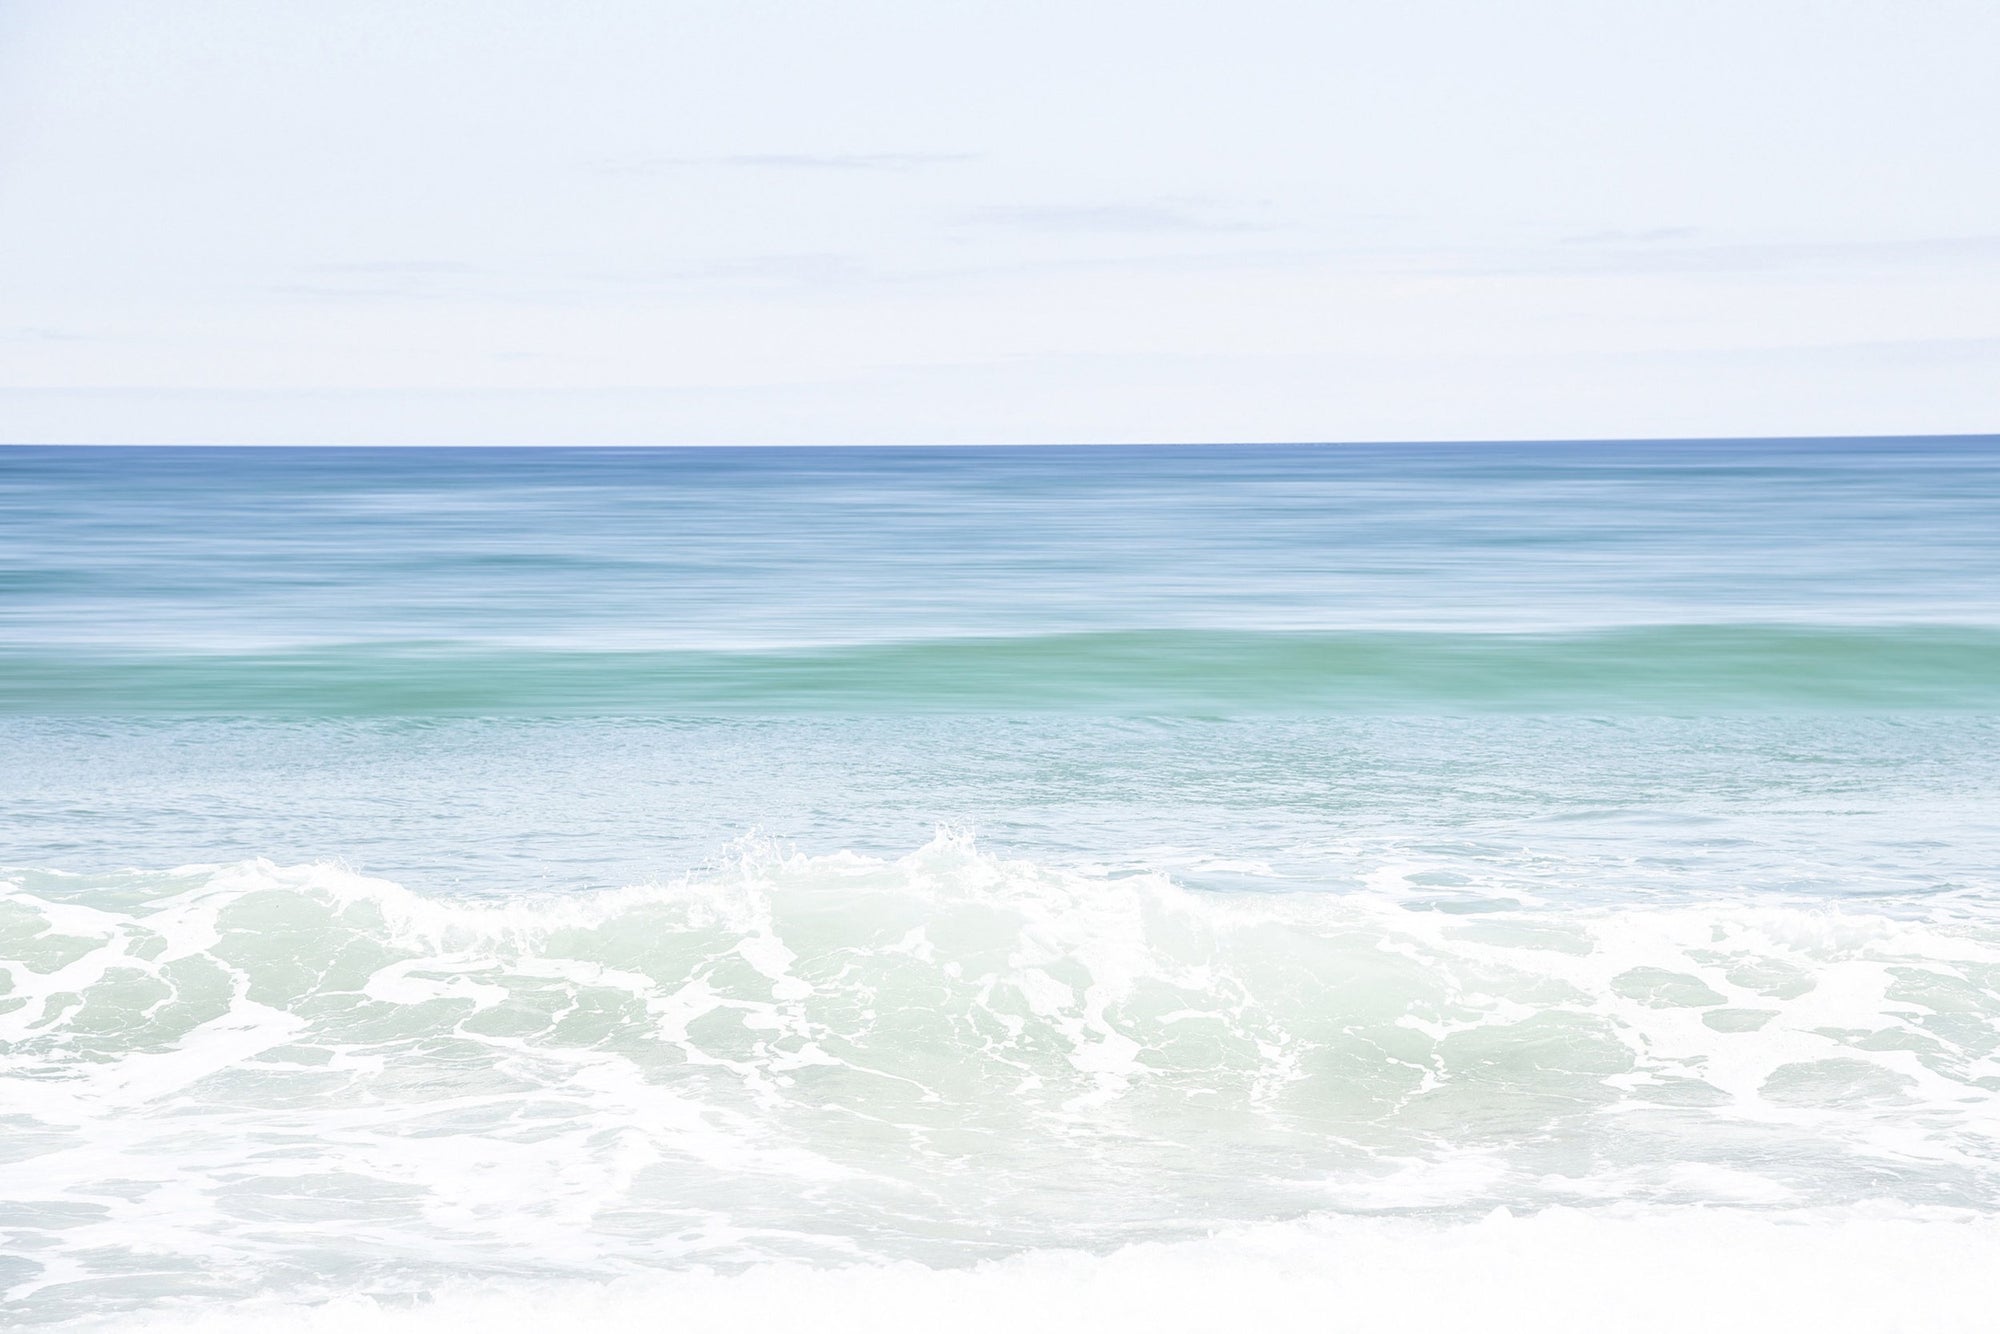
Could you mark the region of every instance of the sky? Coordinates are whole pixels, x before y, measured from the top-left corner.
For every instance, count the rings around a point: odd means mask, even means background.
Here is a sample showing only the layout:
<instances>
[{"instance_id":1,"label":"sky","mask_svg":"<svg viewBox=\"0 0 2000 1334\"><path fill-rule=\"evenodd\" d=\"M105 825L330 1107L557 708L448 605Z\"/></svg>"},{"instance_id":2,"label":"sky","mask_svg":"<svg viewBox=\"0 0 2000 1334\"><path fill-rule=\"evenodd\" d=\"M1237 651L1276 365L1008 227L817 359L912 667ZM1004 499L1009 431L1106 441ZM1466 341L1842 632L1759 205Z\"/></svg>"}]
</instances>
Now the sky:
<instances>
[{"instance_id":1,"label":"sky","mask_svg":"<svg viewBox=\"0 0 2000 1334\"><path fill-rule=\"evenodd\" d=\"M438 0L0 0L0 440L44 442L754 444L1500 439L2000 431L2000 8L1991 1L1501 0L912 3Z\"/></svg>"}]
</instances>

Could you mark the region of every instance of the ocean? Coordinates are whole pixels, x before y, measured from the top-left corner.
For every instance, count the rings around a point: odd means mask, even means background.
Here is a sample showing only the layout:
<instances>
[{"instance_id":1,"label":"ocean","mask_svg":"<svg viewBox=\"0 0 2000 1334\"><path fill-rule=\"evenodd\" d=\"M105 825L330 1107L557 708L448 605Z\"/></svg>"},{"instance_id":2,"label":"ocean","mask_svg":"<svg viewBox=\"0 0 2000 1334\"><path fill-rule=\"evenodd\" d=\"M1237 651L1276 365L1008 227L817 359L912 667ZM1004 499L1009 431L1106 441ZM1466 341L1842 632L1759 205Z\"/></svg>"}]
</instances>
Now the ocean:
<instances>
[{"instance_id":1,"label":"ocean","mask_svg":"<svg viewBox=\"0 0 2000 1334\"><path fill-rule=\"evenodd\" d=\"M0 449L0 1325L37 1329L1120 1329L1989 1329L2000 1282L2000 437L1954 439L957 449Z\"/></svg>"}]
</instances>

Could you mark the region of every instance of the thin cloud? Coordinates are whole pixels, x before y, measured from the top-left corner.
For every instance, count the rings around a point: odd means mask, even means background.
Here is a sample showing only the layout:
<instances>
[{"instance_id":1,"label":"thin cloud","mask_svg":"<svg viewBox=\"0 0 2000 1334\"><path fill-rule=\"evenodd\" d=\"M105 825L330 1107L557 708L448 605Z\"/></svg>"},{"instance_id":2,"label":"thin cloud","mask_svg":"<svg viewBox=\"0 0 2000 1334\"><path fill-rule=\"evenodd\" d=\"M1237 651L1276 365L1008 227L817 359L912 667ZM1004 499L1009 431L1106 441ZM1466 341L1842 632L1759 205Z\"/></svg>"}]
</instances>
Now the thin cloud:
<instances>
[{"instance_id":1,"label":"thin cloud","mask_svg":"<svg viewBox=\"0 0 2000 1334\"><path fill-rule=\"evenodd\" d=\"M773 288L810 287L878 281L882 276L855 256L832 252L799 252L739 255L662 269L625 271L597 271L578 275L581 282L595 289L612 288L629 291L658 291L710 285Z\"/></svg>"},{"instance_id":2,"label":"thin cloud","mask_svg":"<svg viewBox=\"0 0 2000 1334\"><path fill-rule=\"evenodd\" d=\"M477 266L455 261L429 260L384 260L356 262L320 263L303 266L306 272L330 275L363 275L376 276L391 275L412 276L461 275L479 272Z\"/></svg>"},{"instance_id":3,"label":"thin cloud","mask_svg":"<svg viewBox=\"0 0 2000 1334\"><path fill-rule=\"evenodd\" d=\"M490 277L490 271L462 262L425 259L387 259L372 261L314 263L298 267L296 281L274 285L266 289L278 295L349 298L428 298L461 292L473 281Z\"/></svg>"},{"instance_id":4,"label":"thin cloud","mask_svg":"<svg viewBox=\"0 0 2000 1334\"><path fill-rule=\"evenodd\" d=\"M103 341L100 336L45 326L17 328L0 332L0 340L15 342L94 342Z\"/></svg>"},{"instance_id":5,"label":"thin cloud","mask_svg":"<svg viewBox=\"0 0 2000 1334\"><path fill-rule=\"evenodd\" d=\"M1205 234L1238 233L1265 230L1249 224L1206 218L1185 208L1158 204L1110 204L1075 206L992 206L960 215L961 223L971 226L1044 233L1167 234Z\"/></svg>"},{"instance_id":6,"label":"thin cloud","mask_svg":"<svg viewBox=\"0 0 2000 1334\"><path fill-rule=\"evenodd\" d=\"M1887 240L1682 243L1664 235L1649 243L1607 238L1594 242L1567 241L1547 250L1464 257L1460 262L1439 267L1438 272L1487 276L1562 273L1694 274L1747 274L1909 269L2000 264L2000 234Z\"/></svg>"},{"instance_id":7,"label":"thin cloud","mask_svg":"<svg viewBox=\"0 0 2000 1334\"><path fill-rule=\"evenodd\" d=\"M1560 244L1574 246L1640 245L1690 241L1699 235L1699 229L1689 226L1665 226L1656 228L1600 231L1560 238Z\"/></svg>"},{"instance_id":8,"label":"thin cloud","mask_svg":"<svg viewBox=\"0 0 2000 1334\"><path fill-rule=\"evenodd\" d=\"M912 152L888 152L884 153L772 153L644 158L593 163L595 170L620 173L697 168L847 172L907 172L976 161L980 155L968 153Z\"/></svg>"},{"instance_id":9,"label":"thin cloud","mask_svg":"<svg viewBox=\"0 0 2000 1334\"><path fill-rule=\"evenodd\" d=\"M1969 336L1783 344L1775 346L1714 348L1657 355L1718 362L1726 360L1834 366L1844 369L1890 365L1915 366L2000 366L2000 337Z\"/></svg>"}]
</instances>

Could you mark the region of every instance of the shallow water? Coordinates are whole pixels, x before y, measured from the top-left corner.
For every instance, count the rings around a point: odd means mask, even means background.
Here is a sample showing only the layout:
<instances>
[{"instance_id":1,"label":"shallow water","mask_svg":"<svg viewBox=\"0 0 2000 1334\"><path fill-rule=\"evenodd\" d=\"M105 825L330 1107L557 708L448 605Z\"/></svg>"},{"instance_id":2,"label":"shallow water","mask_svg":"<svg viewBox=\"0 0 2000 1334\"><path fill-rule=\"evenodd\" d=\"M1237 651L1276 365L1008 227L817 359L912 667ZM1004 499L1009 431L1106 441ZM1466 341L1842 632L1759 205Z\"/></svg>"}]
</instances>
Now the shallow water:
<instances>
[{"instance_id":1,"label":"shallow water","mask_svg":"<svg viewBox=\"0 0 2000 1334\"><path fill-rule=\"evenodd\" d=\"M377 1301L493 1324L479 1304L600 1303L606 1328L640 1323L660 1304L789 1312L826 1265L914 1320L961 1271L999 1304L1060 1300L1081 1272L1139 1295L1195 1256L1254 1284L1273 1264L1369 1311L1364 1269L1447 1236L1473 1268L1587 1234L1600 1271L1751 1237L1783 1268L1811 1250L1947 1255L1991 1242L2000 1173L2000 442L1966 440L1150 450L0 452L0 1319L271 1323L277 1303L320 1302L330 1329ZM1976 1277L1889 1266L1873 1290L1928 1282L1973 1295Z\"/></svg>"}]
</instances>

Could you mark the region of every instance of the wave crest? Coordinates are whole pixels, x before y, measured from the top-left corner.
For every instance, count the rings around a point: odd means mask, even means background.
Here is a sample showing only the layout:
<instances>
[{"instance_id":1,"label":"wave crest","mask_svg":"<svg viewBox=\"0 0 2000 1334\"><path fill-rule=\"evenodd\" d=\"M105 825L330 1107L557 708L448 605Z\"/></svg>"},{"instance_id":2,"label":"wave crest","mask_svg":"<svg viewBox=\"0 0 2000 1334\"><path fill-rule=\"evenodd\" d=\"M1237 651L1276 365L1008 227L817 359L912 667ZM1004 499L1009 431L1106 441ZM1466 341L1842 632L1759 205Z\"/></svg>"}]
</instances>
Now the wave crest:
<instances>
[{"instance_id":1,"label":"wave crest","mask_svg":"<svg viewBox=\"0 0 2000 1334\"><path fill-rule=\"evenodd\" d=\"M1119 716L1360 712L1835 709L1976 710L2000 706L1999 631L1988 625L1641 624L1562 633L1169 629L775 647L759 650L558 650L413 643L332 644L269 652L203 654L10 653L0 657L0 711L18 713L414 715L514 712L679 714L782 713L1087 712Z\"/></svg>"}]
</instances>

